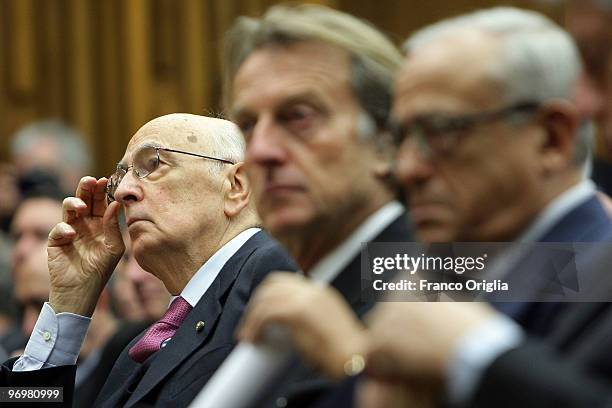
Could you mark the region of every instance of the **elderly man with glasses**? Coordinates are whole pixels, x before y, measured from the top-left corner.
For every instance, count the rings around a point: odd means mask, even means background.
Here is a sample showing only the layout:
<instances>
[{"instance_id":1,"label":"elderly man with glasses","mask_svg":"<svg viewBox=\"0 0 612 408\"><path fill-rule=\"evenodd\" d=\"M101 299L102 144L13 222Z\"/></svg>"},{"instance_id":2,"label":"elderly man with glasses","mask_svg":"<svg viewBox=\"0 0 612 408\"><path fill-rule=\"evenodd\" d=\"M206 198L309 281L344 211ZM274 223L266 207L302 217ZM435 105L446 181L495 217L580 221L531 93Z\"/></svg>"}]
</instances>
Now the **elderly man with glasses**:
<instances>
[{"instance_id":1,"label":"elderly man with glasses","mask_svg":"<svg viewBox=\"0 0 612 408\"><path fill-rule=\"evenodd\" d=\"M406 43L407 57L397 79L393 113L398 154L397 178L404 187L418 237L425 242L473 241L478 242L591 242L610 241L612 224L595 194L595 186L584 175L589 155L589 128L581 124L574 94L582 68L577 48L568 34L544 16L519 9L497 8L467 15L435 24L415 34ZM526 256L506 253L489 270L529 298L535 299L550 288L543 281L557 272L541 260L550 253L537 247ZM545 335L551 331L563 306L558 304L507 303L498 305L499 309L519 322L530 331Z\"/></svg>"},{"instance_id":2,"label":"elderly man with glasses","mask_svg":"<svg viewBox=\"0 0 612 408\"><path fill-rule=\"evenodd\" d=\"M75 195L64 200L63 221L50 232L48 244L51 291L23 356L3 367L2 382L6 385L58 384L64 387L64 398L69 401L72 391L70 382L78 352L100 293L121 257L124 247L117 217L119 210L123 208L135 258L142 267L160 279L174 298L163 318L129 344L120 356L98 397L97 406L132 406L141 404L183 406L189 403L234 346L234 329L253 288L272 270L295 270L292 261L273 240L257 227L259 221L250 201L250 186L243 167L244 142L237 128L230 121L185 114L172 114L155 119L143 126L132 138L115 174L108 179L82 178Z\"/></svg>"}]
</instances>

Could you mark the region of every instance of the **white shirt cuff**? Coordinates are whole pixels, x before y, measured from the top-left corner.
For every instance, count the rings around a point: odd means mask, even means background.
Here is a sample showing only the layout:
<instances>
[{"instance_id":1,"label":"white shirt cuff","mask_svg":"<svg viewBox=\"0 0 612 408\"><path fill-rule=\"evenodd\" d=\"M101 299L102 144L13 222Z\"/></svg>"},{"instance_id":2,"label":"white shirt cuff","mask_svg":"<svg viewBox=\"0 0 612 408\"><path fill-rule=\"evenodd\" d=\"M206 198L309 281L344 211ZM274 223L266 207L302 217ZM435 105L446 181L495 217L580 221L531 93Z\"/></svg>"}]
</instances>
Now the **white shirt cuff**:
<instances>
[{"instance_id":1,"label":"white shirt cuff","mask_svg":"<svg viewBox=\"0 0 612 408\"><path fill-rule=\"evenodd\" d=\"M45 302L33 331L28 341L23 355L14 364L13 371L31 371L54 366L72 365L76 364L79 352L90 324L91 318L67 312L56 314L49 304Z\"/></svg>"},{"instance_id":2,"label":"white shirt cuff","mask_svg":"<svg viewBox=\"0 0 612 408\"><path fill-rule=\"evenodd\" d=\"M447 375L447 399L453 405L462 405L468 403L474 394L483 374L496 358L521 344L524 338L524 334L522 330L515 322L503 315L498 315L465 334L458 342L449 364L449 369Z\"/></svg>"}]
</instances>

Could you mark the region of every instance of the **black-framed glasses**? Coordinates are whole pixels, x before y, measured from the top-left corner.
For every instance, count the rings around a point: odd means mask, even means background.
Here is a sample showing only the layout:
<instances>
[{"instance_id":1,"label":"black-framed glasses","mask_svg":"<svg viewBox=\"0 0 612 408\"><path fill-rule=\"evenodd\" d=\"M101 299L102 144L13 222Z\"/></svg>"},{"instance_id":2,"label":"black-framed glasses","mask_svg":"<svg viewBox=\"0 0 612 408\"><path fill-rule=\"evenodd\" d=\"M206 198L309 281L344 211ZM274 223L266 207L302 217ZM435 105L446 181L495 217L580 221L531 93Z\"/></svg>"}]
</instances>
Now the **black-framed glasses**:
<instances>
[{"instance_id":1,"label":"black-framed glasses","mask_svg":"<svg viewBox=\"0 0 612 408\"><path fill-rule=\"evenodd\" d=\"M134 173L138 178L142 179L148 176L158 168L160 163L160 156L158 152L163 151L188 155L233 165L235 163L229 160L211 156L158 146L142 146L135 151L132 155L132 164L128 166L118 163L115 173L109 177L106 188L107 200L109 204L115 200L115 193L120 183L129 170L132 169Z\"/></svg>"},{"instance_id":2,"label":"black-framed glasses","mask_svg":"<svg viewBox=\"0 0 612 408\"><path fill-rule=\"evenodd\" d=\"M461 115L453 115L433 113L418 116L406 123L391 122L389 127L397 147L409 139L415 141L423 154L427 156L437 156L451 153L461 139L468 131L481 124L490 123L501 119L512 118L525 118L536 112L542 104L534 101L516 103L499 109Z\"/></svg>"}]
</instances>

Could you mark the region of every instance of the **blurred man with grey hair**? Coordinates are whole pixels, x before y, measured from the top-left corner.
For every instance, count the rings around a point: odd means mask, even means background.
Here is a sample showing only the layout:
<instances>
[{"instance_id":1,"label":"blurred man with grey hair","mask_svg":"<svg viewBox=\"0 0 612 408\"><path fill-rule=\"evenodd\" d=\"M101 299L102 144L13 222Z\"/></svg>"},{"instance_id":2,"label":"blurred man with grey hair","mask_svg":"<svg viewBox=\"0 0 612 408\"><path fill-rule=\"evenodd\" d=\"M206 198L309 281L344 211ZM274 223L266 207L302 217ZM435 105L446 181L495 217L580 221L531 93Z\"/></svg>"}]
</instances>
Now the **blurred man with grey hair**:
<instances>
[{"instance_id":1,"label":"blurred man with grey hair","mask_svg":"<svg viewBox=\"0 0 612 408\"><path fill-rule=\"evenodd\" d=\"M225 71L225 99L231 118L243 132L247 145L245 162L253 187L254 199L265 228L286 247L302 269L312 279L331 284L349 304L354 314L361 316L374 304L361 299L360 249L363 241L393 242L411 240L411 233L404 209L394 198L395 192L390 175L392 169L391 144L385 129L390 110L392 78L401 63L401 53L382 33L368 23L321 5L273 6L259 19L241 17L226 36ZM310 369L295 361L269 400L253 404L257 406L307 406L325 391L327 384ZM324 305L301 303L299 294L291 291L292 284L303 279L296 276L277 274L262 284L264 289L253 295L269 310L284 311L289 319L305 317L310 310Z\"/></svg>"},{"instance_id":2,"label":"blurred man with grey hair","mask_svg":"<svg viewBox=\"0 0 612 408\"><path fill-rule=\"evenodd\" d=\"M589 153L589 136L581 126L574 93L582 69L577 49L569 35L554 23L539 13L509 8L497 8L442 21L418 32L406 42L407 58L397 79L394 106L395 137L399 147L397 177L405 189L418 237L425 242L477 241L554 242L596 242L610 239L612 223L599 202L592 182L584 178L583 169ZM499 308L530 329L545 334L551 327L560 305L544 307L527 303L502 304ZM505 259L506 271L498 273L509 285L527 282L524 292L536 294L542 290L533 276L546 274L544 270L533 270L538 253L525 259Z\"/></svg>"}]
</instances>

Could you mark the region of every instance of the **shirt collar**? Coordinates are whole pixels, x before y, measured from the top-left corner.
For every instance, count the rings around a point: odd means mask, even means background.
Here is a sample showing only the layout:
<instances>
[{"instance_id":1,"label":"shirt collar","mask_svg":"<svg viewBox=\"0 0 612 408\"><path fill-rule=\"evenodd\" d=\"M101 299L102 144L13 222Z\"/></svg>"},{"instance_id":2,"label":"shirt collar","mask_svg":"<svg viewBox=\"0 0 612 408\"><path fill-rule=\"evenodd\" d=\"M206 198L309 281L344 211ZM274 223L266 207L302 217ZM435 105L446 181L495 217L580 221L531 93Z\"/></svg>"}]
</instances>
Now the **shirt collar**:
<instances>
[{"instance_id":1,"label":"shirt collar","mask_svg":"<svg viewBox=\"0 0 612 408\"><path fill-rule=\"evenodd\" d=\"M520 235L516 242L533 242L539 239L558 222L571 211L586 201L595 193L596 189L594 183L590 180L585 179L567 190L550 202L531 225Z\"/></svg>"},{"instance_id":2,"label":"shirt collar","mask_svg":"<svg viewBox=\"0 0 612 408\"><path fill-rule=\"evenodd\" d=\"M182 291L180 296L183 298L194 308L211 285L227 261L254 235L261 230L258 228L249 228L233 238L211 256L190 280Z\"/></svg>"},{"instance_id":3,"label":"shirt collar","mask_svg":"<svg viewBox=\"0 0 612 408\"><path fill-rule=\"evenodd\" d=\"M372 214L344 241L334 250L324 257L309 270L308 274L313 280L328 283L333 281L337 276L351 261L356 256L360 253L361 249L362 243L371 241L385 229L390 224L404 212L404 208L398 201L391 201Z\"/></svg>"}]
</instances>

